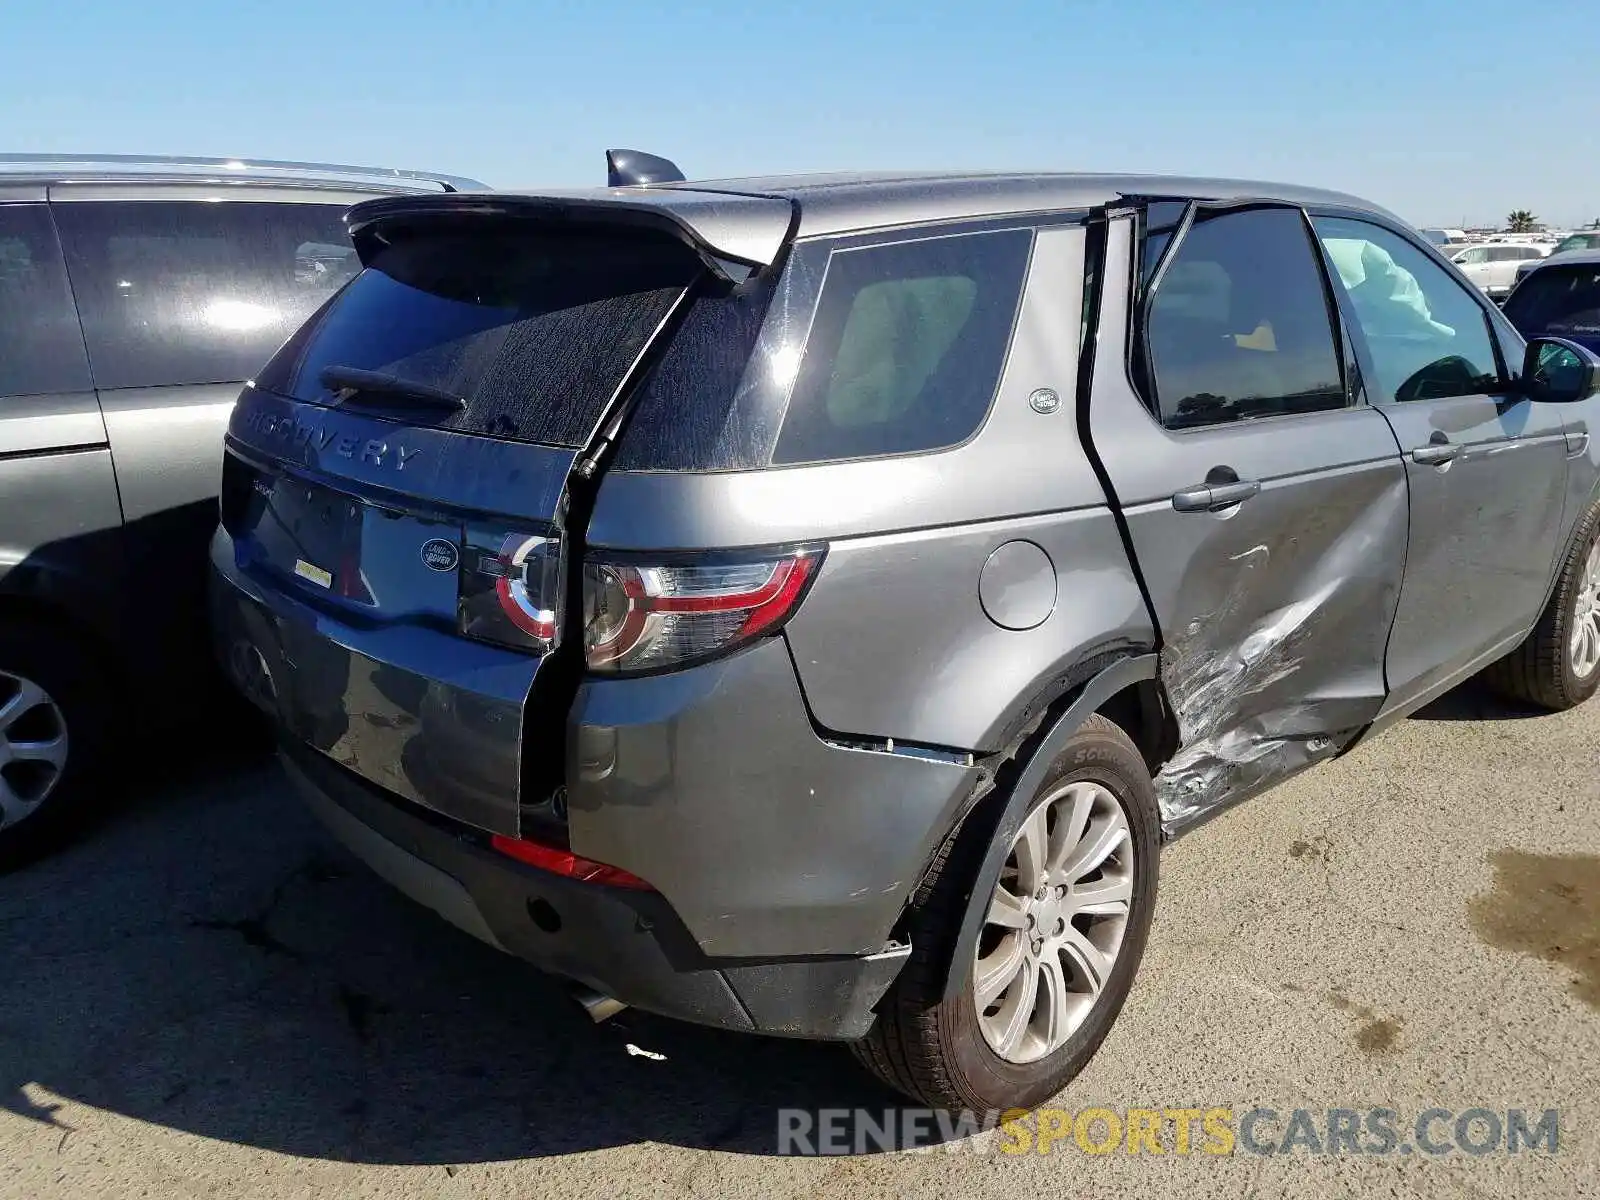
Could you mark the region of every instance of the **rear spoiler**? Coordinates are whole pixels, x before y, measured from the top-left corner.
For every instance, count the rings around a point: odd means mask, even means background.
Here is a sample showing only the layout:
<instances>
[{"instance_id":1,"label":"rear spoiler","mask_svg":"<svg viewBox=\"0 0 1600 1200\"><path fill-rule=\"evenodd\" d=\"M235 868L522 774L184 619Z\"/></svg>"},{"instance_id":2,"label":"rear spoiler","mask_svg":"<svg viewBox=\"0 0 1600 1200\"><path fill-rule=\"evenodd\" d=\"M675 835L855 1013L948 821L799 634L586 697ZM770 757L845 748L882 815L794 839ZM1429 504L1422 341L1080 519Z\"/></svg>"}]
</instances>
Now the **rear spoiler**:
<instances>
[{"instance_id":1,"label":"rear spoiler","mask_svg":"<svg viewBox=\"0 0 1600 1200\"><path fill-rule=\"evenodd\" d=\"M656 230L693 247L713 270L735 282L775 262L792 236L799 210L791 200L768 196L721 193L674 187L670 188L554 191L540 194L466 193L392 197L362 202L348 211L345 221L363 265L412 222L459 216L474 216L532 220L556 224L625 226Z\"/></svg>"}]
</instances>

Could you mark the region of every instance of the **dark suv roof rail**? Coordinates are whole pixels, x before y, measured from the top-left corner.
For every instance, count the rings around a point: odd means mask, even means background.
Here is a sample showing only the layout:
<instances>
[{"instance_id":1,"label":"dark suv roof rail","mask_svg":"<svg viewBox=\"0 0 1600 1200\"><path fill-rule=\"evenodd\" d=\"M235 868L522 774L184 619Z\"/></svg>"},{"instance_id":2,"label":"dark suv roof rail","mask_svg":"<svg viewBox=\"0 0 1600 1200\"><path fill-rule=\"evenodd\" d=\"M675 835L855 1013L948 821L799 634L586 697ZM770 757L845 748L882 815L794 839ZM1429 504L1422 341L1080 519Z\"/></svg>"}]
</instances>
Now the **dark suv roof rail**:
<instances>
[{"instance_id":1,"label":"dark suv roof rail","mask_svg":"<svg viewBox=\"0 0 1600 1200\"><path fill-rule=\"evenodd\" d=\"M206 172L246 178L310 178L433 184L446 192L487 190L487 185L473 179L435 172L282 160L161 155L12 153L0 155L0 177L13 174L39 175L62 171L93 173L141 173L187 175Z\"/></svg>"}]
</instances>

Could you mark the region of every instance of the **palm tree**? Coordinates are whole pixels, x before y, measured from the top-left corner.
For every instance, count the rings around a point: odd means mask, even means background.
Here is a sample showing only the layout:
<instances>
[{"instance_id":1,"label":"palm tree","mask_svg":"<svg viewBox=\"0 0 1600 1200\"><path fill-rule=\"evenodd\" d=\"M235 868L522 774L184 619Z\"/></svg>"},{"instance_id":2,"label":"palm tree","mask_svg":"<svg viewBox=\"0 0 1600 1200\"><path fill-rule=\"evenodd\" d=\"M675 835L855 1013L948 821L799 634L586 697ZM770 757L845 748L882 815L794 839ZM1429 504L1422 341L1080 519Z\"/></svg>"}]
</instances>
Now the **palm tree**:
<instances>
[{"instance_id":1,"label":"palm tree","mask_svg":"<svg viewBox=\"0 0 1600 1200\"><path fill-rule=\"evenodd\" d=\"M1532 231L1537 223L1538 219L1530 210L1517 209L1511 212L1507 218L1507 227L1510 232L1521 233Z\"/></svg>"}]
</instances>

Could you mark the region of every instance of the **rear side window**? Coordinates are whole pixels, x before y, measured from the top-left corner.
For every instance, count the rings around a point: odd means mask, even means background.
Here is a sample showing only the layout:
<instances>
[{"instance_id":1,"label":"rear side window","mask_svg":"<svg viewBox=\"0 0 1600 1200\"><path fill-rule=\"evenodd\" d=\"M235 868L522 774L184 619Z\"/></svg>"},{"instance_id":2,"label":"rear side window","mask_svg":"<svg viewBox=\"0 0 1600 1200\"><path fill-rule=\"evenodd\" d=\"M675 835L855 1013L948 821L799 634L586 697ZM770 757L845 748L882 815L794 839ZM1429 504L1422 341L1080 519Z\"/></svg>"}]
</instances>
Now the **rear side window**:
<instances>
[{"instance_id":1,"label":"rear side window","mask_svg":"<svg viewBox=\"0 0 1600 1200\"><path fill-rule=\"evenodd\" d=\"M587 442L607 404L702 266L692 250L670 239L617 231L560 231L482 223L412 236L385 249L258 378L258 385L305 401L328 404L334 396L324 374L337 367L371 372L463 399L462 410L431 422L439 428L575 448ZM381 405L385 397L373 392L362 400Z\"/></svg>"},{"instance_id":2,"label":"rear side window","mask_svg":"<svg viewBox=\"0 0 1600 1200\"><path fill-rule=\"evenodd\" d=\"M47 207L42 204L0 205L0 397L88 390L90 385L81 335L57 240Z\"/></svg>"},{"instance_id":3,"label":"rear side window","mask_svg":"<svg viewBox=\"0 0 1600 1200\"><path fill-rule=\"evenodd\" d=\"M251 377L294 329L354 271L339 205L245 202L93 201L55 205L97 387L106 389L239 382Z\"/></svg>"},{"instance_id":4,"label":"rear side window","mask_svg":"<svg viewBox=\"0 0 1600 1200\"><path fill-rule=\"evenodd\" d=\"M1300 213L1289 208L1199 213L1160 278L1148 303L1144 337L1157 411L1166 427L1180 428L1344 407L1346 396L1322 276Z\"/></svg>"},{"instance_id":5,"label":"rear side window","mask_svg":"<svg viewBox=\"0 0 1600 1200\"><path fill-rule=\"evenodd\" d=\"M1031 231L1007 230L834 251L773 456L774 463L787 464L861 458L933 450L961 443L978 429L987 415L1002 371L1031 250Z\"/></svg>"},{"instance_id":6,"label":"rear side window","mask_svg":"<svg viewBox=\"0 0 1600 1200\"><path fill-rule=\"evenodd\" d=\"M1529 337L1547 335L1577 337L1590 341L1600 336L1600 263L1567 266L1551 265L1531 274L1508 298L1502 310L1518 331Z\"/></svg>"}]
</instances>

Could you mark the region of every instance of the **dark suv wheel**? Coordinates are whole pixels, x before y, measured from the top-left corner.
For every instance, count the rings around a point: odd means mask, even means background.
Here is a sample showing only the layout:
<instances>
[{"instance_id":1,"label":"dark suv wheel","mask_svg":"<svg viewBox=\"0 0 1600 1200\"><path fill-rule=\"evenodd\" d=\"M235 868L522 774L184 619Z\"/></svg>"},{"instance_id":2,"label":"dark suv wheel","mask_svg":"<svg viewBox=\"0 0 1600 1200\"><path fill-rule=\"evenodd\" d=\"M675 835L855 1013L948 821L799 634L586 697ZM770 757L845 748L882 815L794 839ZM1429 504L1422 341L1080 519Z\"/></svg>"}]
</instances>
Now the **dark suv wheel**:
<instances>
[{"instance_id":1,"label":"dark suv wheel","mask_svg":"<svg viewBox=\"0 0 1600 1200\"><path fill-rule=\"evenodd\" d=\"M1144 950L1158 889L1159 817L1152 781L1138 751L1122 729L1096 715L1071 739L1045 775L1011 843L997 885L979 894L973 880L993 838L958 836L947 843L919 893L912 958L889 994L871 1033L854 1047L859 1059L889 1085L934 1106L982 1110L1034 1106L1051 1097L1081 1071L1105 1037L1126 999ZM969 907L982 905L984 921L975 951L956 963L957 935ZM960 972L962 985L949 1000L943 999L948 972Z\"/></svg>"}]
</instances>

